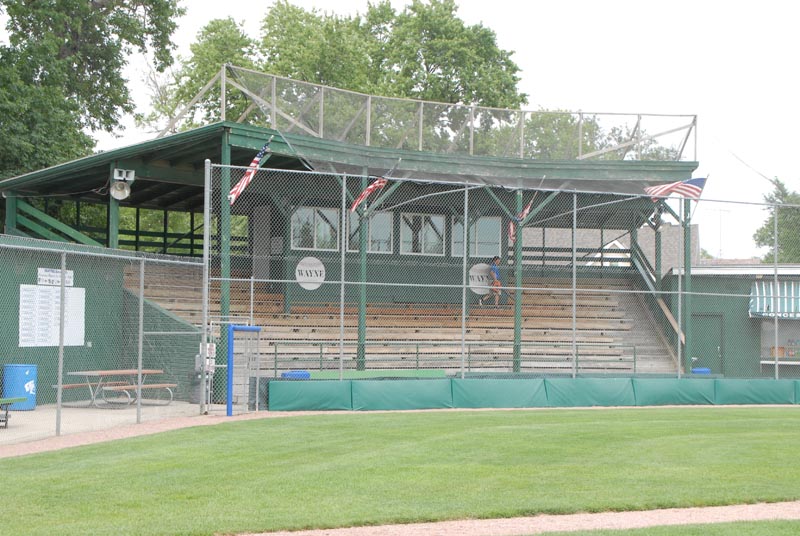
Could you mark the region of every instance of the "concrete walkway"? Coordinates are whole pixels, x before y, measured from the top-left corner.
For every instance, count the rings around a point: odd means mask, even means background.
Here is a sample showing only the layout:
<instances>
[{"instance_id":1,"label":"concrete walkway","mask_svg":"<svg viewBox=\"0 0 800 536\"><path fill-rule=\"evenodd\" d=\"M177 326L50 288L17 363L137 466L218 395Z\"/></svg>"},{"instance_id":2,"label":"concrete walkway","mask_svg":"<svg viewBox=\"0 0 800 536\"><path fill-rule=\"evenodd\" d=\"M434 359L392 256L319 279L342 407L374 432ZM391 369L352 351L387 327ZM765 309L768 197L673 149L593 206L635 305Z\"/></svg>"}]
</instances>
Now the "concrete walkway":
<instances>
[{"instance_id":1,"label":"concrete walkway","mask_svg":"<svg viewBox=\"0 0 800 536\"><path fill-rule=\"evenodd\" d=\"M179 417L200 416L200 405L179 401L174 401L168 405L142 404L140 418L137 419L137 405L122 407L107 406L95 407L63 407L61 411L61 420L60 431L62 435L112 429L116 427ZM8 429L0 428L0 445L12 444L43 439L56 436L57 422L56 405L38 405L34 410L10 411ZM211 406L207 408L211 414L225 415L225 406Z\"/></svg>"}]
</instances>

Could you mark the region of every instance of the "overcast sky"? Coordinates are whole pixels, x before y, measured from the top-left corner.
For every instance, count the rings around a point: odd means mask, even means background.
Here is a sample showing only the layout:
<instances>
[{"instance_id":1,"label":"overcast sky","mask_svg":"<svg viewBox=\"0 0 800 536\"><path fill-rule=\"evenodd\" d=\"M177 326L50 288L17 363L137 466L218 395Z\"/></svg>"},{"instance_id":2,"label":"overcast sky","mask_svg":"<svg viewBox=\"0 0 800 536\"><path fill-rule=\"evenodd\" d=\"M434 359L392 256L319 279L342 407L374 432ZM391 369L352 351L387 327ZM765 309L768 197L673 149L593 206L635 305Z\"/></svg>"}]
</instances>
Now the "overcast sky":
<instances>
[{"instance_id":1,"label":"overcast sky","mask_svg":"<svg viewBox=\"0 0 800 536\"><path fill-rule=\"evenodd\" d=\"M457 0L459 17L469 24L481 23L496 32L499 47L514 52L513 59L521 68L520 90L530 95L528 109L566 109L578 111L666 114L698 114L698 177L710 176L702 198L760 202L773 187L762 175L781 178L792 190L800 191L800 178L793 150L797 137L792 131L799 125L797 55L800 50L800 35L792 2L772 0L715 2L694 0L536 0ZM749 239L763 220L764 212L739 205L712 206L709 202L695 212L695 221L701 224L701 246L713 254L733 258L757 254ZM208 20L230 16L241 22L251 37L258 37L260 23L273 1L235 0L185 0L188 14L180 20L177 37L181 54L188 57L188 46ZM368 0L291 0L296 6L344 15L365 12ZM133 131L128 137L112 142L102 141L103 149L139 141ZM401 9L407 1L391 0L395 7ZM137 99L137 106L145 108L147 98Z\"/></svg>"}]
</instances>

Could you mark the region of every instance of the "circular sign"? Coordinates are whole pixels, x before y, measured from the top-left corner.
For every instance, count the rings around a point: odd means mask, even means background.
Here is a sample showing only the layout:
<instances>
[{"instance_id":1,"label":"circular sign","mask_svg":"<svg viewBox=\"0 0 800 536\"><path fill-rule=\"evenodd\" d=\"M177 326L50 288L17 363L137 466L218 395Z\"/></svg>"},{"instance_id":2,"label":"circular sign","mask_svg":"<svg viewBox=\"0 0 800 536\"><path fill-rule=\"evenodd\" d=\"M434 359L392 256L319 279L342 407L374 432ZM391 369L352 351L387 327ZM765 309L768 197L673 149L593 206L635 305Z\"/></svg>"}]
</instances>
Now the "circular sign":
<instances>
[{"instance_id":1,"label":"circular sign","mask_svg":"<svg viewBox=\"0 0 800 536\"><path fill-rule=\"evenodd\" d=\"M303 289L310 290L315 290L320 287L325 280L326 273L325 267L321 261L314 257L305 257L299 261L296 267L295 272L296 281Z\"/></svg>"},{"instance_id":2,"label":"circular sign","mask_svg":"<svg viewBox=\"0 0 800 536\"><path fill-rule=\"evenodd\" d=\"M489 293L493 279L491 275L491 268L489 264L483 263L479 263L471 267L469 273L469 287L472 292L478 295L485 295Z\"/></svg>"}]
</instances>

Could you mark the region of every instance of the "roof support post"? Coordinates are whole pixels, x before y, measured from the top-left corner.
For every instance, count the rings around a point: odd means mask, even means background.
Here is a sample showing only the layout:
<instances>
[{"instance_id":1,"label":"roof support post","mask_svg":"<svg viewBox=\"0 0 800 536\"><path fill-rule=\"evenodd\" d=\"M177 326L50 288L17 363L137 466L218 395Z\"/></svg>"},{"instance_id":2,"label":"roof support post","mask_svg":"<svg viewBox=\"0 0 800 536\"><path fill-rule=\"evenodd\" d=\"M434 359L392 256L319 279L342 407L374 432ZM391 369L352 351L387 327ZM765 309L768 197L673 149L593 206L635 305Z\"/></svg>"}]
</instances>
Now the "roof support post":
<instances>
[{"instance_id":1,"label":"roof support post","mask_svg":"<svg viewBox=\"0 0 800 536\"><path fill-rule=\"evenodd\" d=\"M15 192L11 191L7 192L7 196L5 199L5 233L10 234L17 229L17 197Z\"/></svg>"},{"instance_id":2,"label":"roof support post","mask_svg":"<svg viewBox=\"0 0 800 536\"><path fill-rule=\"evenodd\" d=\"M107 227L108 231L107 240L107 246L116 250L119 246L119 201L109 194L108 198L107 217ZM113 184L114 169L116 166L116 161L110 165L109 174L109 184Z\"/></svg>"},{"instance_id":3,"label":"roof support post","mask_svg":"<svg viewBox=\"0 0 800 536\"><path fill-rule=\"evenodd\" d=\"M662 289L662 234L660 224L654 228L655 250L655 258L654 275L655 279L654 284L656 290L660 292Z\"/></svg>"},{"instance_id":4,"label":"roof support post","mask_svg":"<svg viewBox=\"0 0 800 536\"><path fill-rule=\"evenodd\" d=\"M231 160L230 129L225 127L221 135L221 171L219 191L219 205L220 209L218 230L220 253L220 323L230 322L230 286L231 264L230 254L231 240L231 222L230 203L227 196L231 189L231 172L230 168ZM224 355L228 355L230 345L233 341L228 341L228 330L220 329L220 339L221 347L226 349ZM214 379L222 383L225 379L222 369L218 369L219 377ZM224 363L230 367L232 363Z\"/></svg>"}]
</instances>

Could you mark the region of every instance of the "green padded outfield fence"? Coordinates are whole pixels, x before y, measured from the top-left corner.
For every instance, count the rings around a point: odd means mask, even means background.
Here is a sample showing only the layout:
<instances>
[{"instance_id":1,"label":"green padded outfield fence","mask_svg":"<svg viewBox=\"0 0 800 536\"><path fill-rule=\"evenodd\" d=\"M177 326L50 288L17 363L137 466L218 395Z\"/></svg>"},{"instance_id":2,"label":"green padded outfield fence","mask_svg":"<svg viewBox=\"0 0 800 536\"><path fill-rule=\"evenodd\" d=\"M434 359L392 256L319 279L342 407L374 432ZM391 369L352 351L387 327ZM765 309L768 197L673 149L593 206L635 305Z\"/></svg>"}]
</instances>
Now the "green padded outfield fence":
<instances>
[{"instance_id":1,"label":"green padded outfield fence","mask_svg":"<svg viewBox=\"0 0 800 536\"><path fill-rule=\"evenodd\" d=\"M603 378L547 378L543 379L430 379L414 381L404 380L354 380L332 381L298 380L273 380L269 382L269 409L275 411L321 410L394 410L492 408L601 407L673 405L725 405L770 404L792 405L800 402L800 381L792 380L735 379Z\"/></svg>"}]
</instances>

